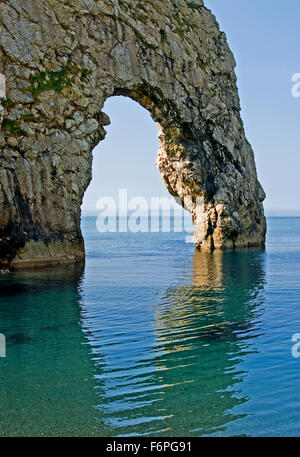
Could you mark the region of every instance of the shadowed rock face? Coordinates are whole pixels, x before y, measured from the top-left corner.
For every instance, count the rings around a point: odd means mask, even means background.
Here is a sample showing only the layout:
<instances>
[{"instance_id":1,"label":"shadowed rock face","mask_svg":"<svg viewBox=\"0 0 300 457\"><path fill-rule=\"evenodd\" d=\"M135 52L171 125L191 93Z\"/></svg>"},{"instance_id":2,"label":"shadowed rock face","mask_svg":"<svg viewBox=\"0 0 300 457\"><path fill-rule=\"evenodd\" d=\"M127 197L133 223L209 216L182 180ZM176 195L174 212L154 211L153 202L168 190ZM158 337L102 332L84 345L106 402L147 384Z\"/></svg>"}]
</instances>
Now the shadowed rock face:
<instances>
[{"instance_id":1,"label":"shadowed rock face","mask_svg":"<svg viewBox=\"0 0 300 457\"><path fill-rule=\"evenodd\" d=\"M201 1L171 0L159 0L140 2L129 0L7 0L0 3L0 71L6 78L5 96L0 103L0 258L2 266L11 268L61 262L72 262L84 258L84 245L80 229L80 208L84 192L91 179L92 150L105 136L104 126L109 124L109 119L101 110L107 98L114 95L125 95L135 100L148 110L159 126L160 147L157 162L162 177L171 194L181 198L190 197L189 207L195 226L195 245L204 249L244 247L264 244L266 228L262 202L265 196L257 178L253 152L245 137L240 111L233 56L214 17Z\"/></svg>"}]
</instances>

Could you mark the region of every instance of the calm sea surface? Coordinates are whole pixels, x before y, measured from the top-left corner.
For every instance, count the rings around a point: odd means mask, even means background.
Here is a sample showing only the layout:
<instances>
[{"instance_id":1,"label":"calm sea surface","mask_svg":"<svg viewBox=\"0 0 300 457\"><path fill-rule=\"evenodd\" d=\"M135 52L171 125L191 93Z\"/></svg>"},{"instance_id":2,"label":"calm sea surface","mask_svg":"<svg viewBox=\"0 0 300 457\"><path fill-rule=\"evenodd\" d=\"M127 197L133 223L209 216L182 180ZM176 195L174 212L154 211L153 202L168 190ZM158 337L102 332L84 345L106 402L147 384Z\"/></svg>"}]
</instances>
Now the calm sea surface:
<instances>
[{"instance_id":1,"label":"calm sea surface","mask_svg":"<svg viewBox=\"0 0 300 457\"><path fill-rule=\"evenodd\" d=\"M135 435L168 436L300 436L300 359L292 356L292 335L300 332L300 219L269 219L267 250L203 253L194 250L193 245L185 243L185 234L175 233L140 233L102 234L97 232L95 218L89 217L82 221L87 253L85 268L64 268L0 275L0 332L7 337L7 358L0 358L0 434L6 436L42 435L51 436L128 436Z\"/></svg>"}]
</instances>

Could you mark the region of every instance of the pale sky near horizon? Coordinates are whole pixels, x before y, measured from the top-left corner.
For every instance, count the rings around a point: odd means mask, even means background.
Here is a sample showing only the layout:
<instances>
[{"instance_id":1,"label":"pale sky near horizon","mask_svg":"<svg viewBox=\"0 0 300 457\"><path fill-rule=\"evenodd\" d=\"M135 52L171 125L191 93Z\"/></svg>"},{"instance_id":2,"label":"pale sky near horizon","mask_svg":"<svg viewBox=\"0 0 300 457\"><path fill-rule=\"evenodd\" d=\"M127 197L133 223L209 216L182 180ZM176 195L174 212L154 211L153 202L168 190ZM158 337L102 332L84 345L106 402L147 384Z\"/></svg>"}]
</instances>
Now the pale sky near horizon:
<instances>
[{"instance_id":1,"label":"pale sky near horizon","mask_svg":"<svg viewBox=\"0 0 300 457\"><path fill-rule=\"evenodd\" d=\"M259 178L267 194L265 205L266 213L270 215L300 215L300 181L299 176L300 154L300 98L292 98L292 74L300 73L299 44L299 28L300 6L299 0L250 0L206 0L205 4L215 14L222 30L226 33L229 44L234 53L237 65L238 84L246 135L254 148ZM99 197L106 196L117 197L119 188L127 188L129 197L136 196L143 196L149 199L153 196L169 196L155 166L156 155L158 147L157 128L147 111L131 100L123 97L113 97L106 102L103 110L110 116L112 124L107 129L107 137L94 149L93 179L84 197L83 212L92 211L96 212L96 202Z\"/></svg>"}]
</instances>

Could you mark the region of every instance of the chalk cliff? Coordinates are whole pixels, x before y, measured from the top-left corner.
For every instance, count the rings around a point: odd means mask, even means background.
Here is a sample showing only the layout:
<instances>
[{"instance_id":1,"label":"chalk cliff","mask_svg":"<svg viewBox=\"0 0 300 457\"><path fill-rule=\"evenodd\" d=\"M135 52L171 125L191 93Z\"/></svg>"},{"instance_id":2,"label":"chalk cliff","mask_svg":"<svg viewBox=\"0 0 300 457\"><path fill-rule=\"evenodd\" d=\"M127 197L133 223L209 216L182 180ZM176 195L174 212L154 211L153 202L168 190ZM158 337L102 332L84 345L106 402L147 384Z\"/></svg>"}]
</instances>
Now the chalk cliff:
<instances>
[{"instance_id":1,"label":"chalk cliff","mask_svg":"<svg viewBox=\"0 0 300 457\"><path fill-rule=\"evenodd\" d=\"M0 71L2 75L0 111L0 264L4 269L80 260L84 257L84 245L80 228L80 207L84 193L91 179L92 150L105 136L105 125L109 124L109 118L101 111L107 98L114 95L125 95L139 102L159 125L160 148L157 159L158 167L170 194L182 198L191 197L190 209L195 226L195 245L205 249L219 249L260 245L264 244L266 227L262 203L265 195L257 177L253 151L245 138L236 83L234 58L213 14L206 8L201 0L150 0L146 2L130 0L3 0L0 9Z\"/></svg>"}]
</instances>

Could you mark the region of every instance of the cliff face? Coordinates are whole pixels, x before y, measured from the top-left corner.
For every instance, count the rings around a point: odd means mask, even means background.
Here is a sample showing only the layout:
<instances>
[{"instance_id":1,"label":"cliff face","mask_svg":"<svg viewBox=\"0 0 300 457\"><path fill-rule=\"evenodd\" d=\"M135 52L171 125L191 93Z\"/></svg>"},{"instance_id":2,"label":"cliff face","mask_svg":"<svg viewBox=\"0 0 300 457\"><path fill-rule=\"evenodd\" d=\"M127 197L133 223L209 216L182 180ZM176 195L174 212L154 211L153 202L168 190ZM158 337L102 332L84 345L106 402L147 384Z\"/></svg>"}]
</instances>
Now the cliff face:
<instances>
[{"instance_id":1,"label":"cliff face","mask_svg":"<svg viewBox=\"0 0 300 457\"><path fill-rule=\"evenodd\" d=\"M265 237L265 221L262 202L265 196L257 178L253 152L244 135L234 70L235 63L224 34L220 30L214 17L201 0L153 0L145 2L125 0L3 0L0 11L0 73L5 76L5 94L0 103L0 258L2 267L16 267L77 260L84 257L84 246L80 228L80 207L84 192L91 179L92 150L105 136L104 126L110 121L101 110L107 98L114 95L129 96L144 106L159 125L160 145L157 162L162 177L171 194L180 198L191 197L190 209L195 225L195 244L205 249L243 247L263 244Z\"/></svg>"}]
</instances>

